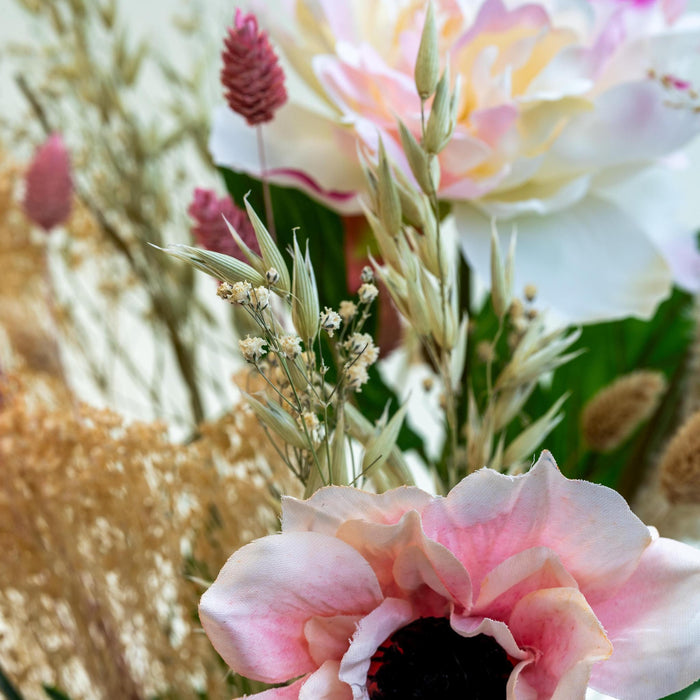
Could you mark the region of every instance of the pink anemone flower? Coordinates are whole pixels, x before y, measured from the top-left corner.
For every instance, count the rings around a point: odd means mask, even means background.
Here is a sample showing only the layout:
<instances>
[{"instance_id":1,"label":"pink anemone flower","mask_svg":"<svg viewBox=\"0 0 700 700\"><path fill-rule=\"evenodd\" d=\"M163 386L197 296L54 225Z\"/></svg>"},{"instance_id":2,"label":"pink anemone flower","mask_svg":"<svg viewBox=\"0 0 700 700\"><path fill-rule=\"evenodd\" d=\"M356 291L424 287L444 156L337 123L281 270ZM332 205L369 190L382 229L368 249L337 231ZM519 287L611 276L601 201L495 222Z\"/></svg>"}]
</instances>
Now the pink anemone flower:
<instances>
[{"instance_id":1,"label":"pink anemone flower","mask_svg":"<svg viewBox=\"0 0 700 700\"><path fill-rule=\"evenodd\" d=\"M270 683L294 682L255 695L256 700L378 700L410 698L540 700L583 700L588 686L617 698L652 700L683 688L700 675L700 552L690 546L659 537L632 513L620 495L611 489L588 482L565 479L547 451L527 474L510 477L485 468L467 477L445 497L435 497L409 486L377 495L346 487L325 487L307 500L284 499L282 533L257 540L234 553L200 603L200 621L218 652L236 673Z\"/></svg>"}]
</instances>

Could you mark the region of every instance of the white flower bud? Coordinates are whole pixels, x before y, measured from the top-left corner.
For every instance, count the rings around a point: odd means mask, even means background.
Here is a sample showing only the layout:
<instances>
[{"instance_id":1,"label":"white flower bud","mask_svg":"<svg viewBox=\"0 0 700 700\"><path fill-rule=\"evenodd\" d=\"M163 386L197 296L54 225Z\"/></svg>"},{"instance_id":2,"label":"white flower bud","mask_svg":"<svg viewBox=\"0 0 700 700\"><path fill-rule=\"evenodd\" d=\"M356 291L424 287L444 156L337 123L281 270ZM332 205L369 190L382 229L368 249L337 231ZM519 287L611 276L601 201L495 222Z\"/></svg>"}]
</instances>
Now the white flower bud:
<instances>
[{"instance_id":1,"label":"white flower bud","mask_svg":"<svg viewBox=\"0 0 700 700\"><path fill-rule=\"evenodd\" d=\"M239 340L239 347L244 358L244 360L250 363L255 364L267 353L263 348L266 343L265 339L258 337L251 338L249 335L244 339Z\"/></svg>"},{"instance_id":2,"label":"white flower bud","mask_svg":"<svg viewBox=\"0 0 700 700\"><path fill-rule=\"evenodd\" d=\"M327 331L329 336L332 337L335 331L340 327L341 321L341 317L339 314L328 307L325 307L324 311L320 315L320 327Z\"/></svg>"},{"instance_id":3,"label":"white flower bud","mask_svg":"<svg viewBox=\"0 0 700 700\"><path fill-rule=\"evenodd\" d=\"M361 303L366 304L370 303L377 297L378 293L378 289L374 284L370 283L365 283L359 288L358 293L359 299Z\"/></svg>"}]
</instances>

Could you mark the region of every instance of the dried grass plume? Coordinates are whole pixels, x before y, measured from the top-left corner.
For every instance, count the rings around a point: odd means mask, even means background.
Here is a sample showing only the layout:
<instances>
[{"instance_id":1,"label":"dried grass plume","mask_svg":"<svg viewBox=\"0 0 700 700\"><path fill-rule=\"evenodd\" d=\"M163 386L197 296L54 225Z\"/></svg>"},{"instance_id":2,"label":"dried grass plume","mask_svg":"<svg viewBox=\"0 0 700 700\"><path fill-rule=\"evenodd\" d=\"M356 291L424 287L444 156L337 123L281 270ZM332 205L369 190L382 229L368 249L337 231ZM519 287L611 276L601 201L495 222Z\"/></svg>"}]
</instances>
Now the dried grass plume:
<instances>
[{"instance_id":1,"label":"dried grass plume","mask_svg":"<svg viewBox=\"0 0 700 700\"><path fill-rule=\"evenodd\" d=\"M582 429L585 440L594 451L609 452L623 444L642 423L649 418L656 408L667 383L662 373L649 370L640 370L621 377L598 392L585 406L582 413Z\"/></svg>"},{"instance_id":2,"label":"dried grass plume","mask_svg":"<svg viewBox=\"0 0 700 700\"><path fill-rule=\"evenodd\" d=\"M660 464L660 480L662 488L670 502L674 503L700 504L700 411L696 411L681 427L671 440L665 451Z\"/></svg>"}]
</instances>

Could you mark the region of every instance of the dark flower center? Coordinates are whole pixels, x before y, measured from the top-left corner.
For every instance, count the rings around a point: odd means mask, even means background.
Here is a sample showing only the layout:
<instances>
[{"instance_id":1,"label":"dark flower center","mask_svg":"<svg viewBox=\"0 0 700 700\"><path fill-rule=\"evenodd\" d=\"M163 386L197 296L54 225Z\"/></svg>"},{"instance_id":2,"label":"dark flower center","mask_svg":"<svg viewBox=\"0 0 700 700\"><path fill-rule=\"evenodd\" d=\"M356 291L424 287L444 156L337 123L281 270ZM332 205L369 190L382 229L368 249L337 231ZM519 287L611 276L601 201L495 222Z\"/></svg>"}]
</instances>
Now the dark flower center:
<instances>
[{"instance_id":1,"label":"dark flower center","mask_svg":"<svg viewBox=\"0 0 700 700\"><path fill-rule=\"evenodd\" d=\"M505 700L507 682L513 667L504 649L491 636L483 635L467 638L455 632L446 618L421 618L398 630L383 643L372 658L368 674L367 689L371 700L418 700L439 698L443 700Z\"/></svg>"}]
</instances>

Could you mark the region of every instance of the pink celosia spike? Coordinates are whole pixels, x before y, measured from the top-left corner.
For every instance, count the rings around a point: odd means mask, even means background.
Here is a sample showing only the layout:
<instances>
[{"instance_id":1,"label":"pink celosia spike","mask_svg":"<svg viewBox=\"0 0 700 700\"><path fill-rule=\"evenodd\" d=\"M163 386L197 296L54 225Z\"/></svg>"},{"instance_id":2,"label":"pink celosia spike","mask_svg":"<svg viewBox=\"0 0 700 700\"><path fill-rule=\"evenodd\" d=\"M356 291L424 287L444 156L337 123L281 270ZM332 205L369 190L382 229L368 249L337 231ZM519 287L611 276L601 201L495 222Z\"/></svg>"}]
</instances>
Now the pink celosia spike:
<instances>
[{"instance_id":1,"label":"pink celosia spike","mask_svg":"<svg viewBox=\"0 0 700 700\"><path fill-rule=\"evenodd\" d=\"M246 245L256 253L260 252L253 228L245 212L238 208L228 196L218 198L213 190L200 188L196 188L193 195L193 199L188 209L188 213L195 222L191 230L193 237L199 246L208 250L221 253L242 259L242 254L231 235L223 217L232 225Z\"/></svg>"},{"instance_id":2,"label":"pink celosia spike","mask_svg":"<svg viewBox=\"0 0 700 700\"><path fill-rule=\"evenodd\" d=\"M23 205L26 215L35 223L48 231L66 220L71 212L73 185L71 174L69 155L60 134L54 132L36 152L25 178L25 193Z\"/></svg>"},{"instance_id":3,"label":"pink celosia spike","mask_svg":"<svg viewBox=\"0 0 700 700\"><path fill-rule=\"evenodd\" d=\"M283 71L265 33L258 30L257 19L253 14L244 15L237 8L233 27L228 28L228 35L224 41L223 66L221 73L221 81L225 91L225 97L231 109L244 117L249 125L256 125L272 120L275 111L285 103L287 99Z\"/></svg>"}]
</instances>

